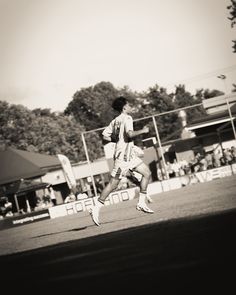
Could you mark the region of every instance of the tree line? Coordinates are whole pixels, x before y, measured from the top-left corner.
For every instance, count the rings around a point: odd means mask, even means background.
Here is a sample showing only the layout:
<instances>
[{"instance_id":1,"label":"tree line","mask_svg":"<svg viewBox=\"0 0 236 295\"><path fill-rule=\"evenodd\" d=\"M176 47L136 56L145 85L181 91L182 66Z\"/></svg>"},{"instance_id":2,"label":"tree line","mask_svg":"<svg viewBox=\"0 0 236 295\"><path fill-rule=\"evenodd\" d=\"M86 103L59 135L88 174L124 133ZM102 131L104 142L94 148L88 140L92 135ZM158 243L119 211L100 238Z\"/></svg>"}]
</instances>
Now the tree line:
<instances>
[{"instance_id":1,"label":"tree line","mask_svg":"<svg viewBox=\"0 0 236 295\"><path fill-rule=\"evenodd\" d=\"M132 101L135 107L134 120L148 116L169 111L199 103L204 99L224 94L217 90L199 90L193 95L185 89L184 85L175 86L175 91L168 94L166 89L155 85L144 92L140 93L133 91L126 86L122 88L115 88L112 83L103 81L93 86L81 89L74 94L71 101L63 112L53 112L49 109L38 109L31 110L21 105L10 104L5 101L0 101L0 142L2 146L10 146L18 149L50 155L55 155L60 153L65 155L73 162L78 162L85 161L86 157L81 134L90 130L99 129L98 132L90 132L85 134L90 160L93 160L104 156L104 152L101 137L102 128L106 126L117 115L111 108L111 104L114 98L120 95L125 96ZM156 121L162 142L169 138L174 139L178 137L181 131L181 123L177 113L172 113L167 115L158 117ZM200 107L187 110L188 122L205 115L204 109ZM137 120L135 128L139 128L144 124L148 123L150 128L150 132L149 136L155 136L155 131L153 125L147 122Z\"/></svg>"}]
</instances>

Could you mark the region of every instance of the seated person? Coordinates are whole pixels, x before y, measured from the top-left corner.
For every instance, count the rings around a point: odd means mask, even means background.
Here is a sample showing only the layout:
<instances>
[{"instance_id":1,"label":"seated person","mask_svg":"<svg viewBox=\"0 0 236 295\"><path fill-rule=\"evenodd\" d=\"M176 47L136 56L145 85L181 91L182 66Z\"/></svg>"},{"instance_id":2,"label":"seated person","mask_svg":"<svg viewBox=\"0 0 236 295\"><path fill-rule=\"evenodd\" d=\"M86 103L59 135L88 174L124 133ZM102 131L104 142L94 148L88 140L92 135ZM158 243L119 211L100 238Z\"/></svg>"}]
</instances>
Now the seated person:
<instances>
[{"instance_id":1,"label":"seated person","mask_svg":"<svg viewBox=\"0 0 236 295\"><path fill-rule=\"evenodd\" d=\"M81 192L77 194L77 200L80 200L88 198L88 196L85 192Z\"/></svg>"},{"instance_id":2,"label":"seated person","mask_svg":"<svg viewBox=\"0 0 236 295\"><path fill-rule=\"evenodd\" d=\"M12 203L10 202L9 201L7 197L1 197L0 200L0 214L2 217L6 217L11 216L13 215L12 210Z\"/></svg>"},{"instance_id":3,"label":"seated person","mask_svg":"<svg viewBox=\"0 0 236 295\"><path fill-rule=\"evenodd\" d=\"M65 198L64 203L67 203L76 201L76 197L73 192L70 192L68 196Z\"/></svg>"}]
</instances>

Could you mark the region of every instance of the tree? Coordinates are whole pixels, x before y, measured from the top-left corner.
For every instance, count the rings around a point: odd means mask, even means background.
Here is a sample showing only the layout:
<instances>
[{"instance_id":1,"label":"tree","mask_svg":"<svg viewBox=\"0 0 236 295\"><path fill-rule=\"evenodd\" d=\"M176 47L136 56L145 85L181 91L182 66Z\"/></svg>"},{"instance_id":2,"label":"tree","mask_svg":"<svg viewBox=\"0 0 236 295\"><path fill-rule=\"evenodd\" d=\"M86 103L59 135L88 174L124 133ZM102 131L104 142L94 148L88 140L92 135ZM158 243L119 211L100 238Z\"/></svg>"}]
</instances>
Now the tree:
<instances>
[{"instance_id":1,"label":"tree","mask_svg":"<svg viewBox=\"0 0 236 295\"><path fill-rule=\"evenodd\" d=\"M233 28L236 24L236 2L235 0L231 0L231 5L227 6L227 8L229 11L230 17L227 18L231 21L231 27ZM232 40L233 44L232 49L233 47L233 52L236 53L236 40Z\"/></svg>"},{"instance_id":2,"label":"tree","mask_svg":"<svg viewBox=\"0 0 236 295\"><path fill-rule=\"evenodd\" d=\"M174 99L176 107L176 108L180 108L190 106L196 105L201 103L203 98L203 90L198 90L194 96L190 92L186 91L185 86L183 85L179 85L174 87L176 87L176 89L174 95ZM199 106L187 109L186 108L187 122L189 123L193 121L193 120L202 116L206 114L206 113L202 106Z\"/></svg>"},{"instance_id":3,"label":"tree","mask_svg":"<svg viewBox=\"0 0 236 295\"><path fill-rule=\"evenodd\" d=\"M47 109L36 109L31 111L21 105L10 105L6 102L0 100L0 141L9 146L24 150L46 154L53 155L60 153L65 154L73 162L83 161L86 159L81 138L81 132L84 131L84 127L78 124L72 117L66 116L61 113L52 113ZM93 151L93 157L95 157L95 153L98 153L94 149L99 150L95 144Z\"/></svg>"},{"instance_id":4,"label":"tree","mask_svg":"<svg viewBox=\"0 0 236 295\"><path fill-rule=\"evenodd\" d=\"M83 125L87 131L99 128L104 127L117 115L111 107L112 102L117 96L122 95L126 96L127 98L134 99L134 95L130 89L126 86L120 89L116 89L110 82L104 82L104 81L92 86L87 88L83 88L75 93L72 100L68 105L64 112L67 115L73 115L77 122Z\"/></svg>"},{"instance_id":5,"label":"tree","mask_svg":"<svg viewBox=\"0 0 236 295\"><path fill-rule=\"evenodd\" d=\"M155 115L161 113L167 112L175 109L175 104L173 103L173 99L172 95L168 94L165 88L160 87L157 85L153 85L155 86L149 88L147 92L142 94L138 99L139 111L135 114L134 118L141 118L146 116ZM166 138L170 134L171 134L176 130L178 123L178 119L177 114L173 113L163 115L154 117L155 118L159 134L162 140ZM149 137L155 136L156 134L153 123L152 118L142 121L136 122L137 128L141 128L144 125L148 124L150 129Z\"/></svg>"},{"instance_id":6,"label":"tree","mask_svg":"<svg viewBox=\"0 0 236 295\"><path fill-rule=\"evenodd\" d=\"M10 105L4 101L0 101L0 146L5 144L19 149L46 154L53 155L60 153L65 154L73 162L86 161L86 156L81 135L82 131L87 144L89 159L92 161L105 155L104 152L101 137L102 130L117 114L112 110L111 105L114 98L120 95L122 95L134 102L135 109L134 118L134 128L139 129L148 124L150 128L149 138L157 135L153 124L152 117L154 114L160 136L162 141L178 138L182 129L180 120L177 112L167 113L170 111L202 102L202 100L222 94L216 90L198 90L195 96L185 90L185 85L177 85L174 93L168 94L165 88L156 85L148 89L148 91L142 93L134 92L127 86L117 89L110 82L101 82L92 87L84 88L74 94L73 99L69 104L64 113L51 113L50 109L42 109L38 108L31 111L21 105ZM194 107L196 108L187 110L188 122L203 115L205 111L200 107ZM168 114L157 116L158 113L166 113ZM145 137L141 136L139 142ZM99 130L93 131L98 128Z\"/></svg>"},{"instance_id":7,"label":"tree","mask_svg":"<svg viewBox=\"0 0 236 295\"><path fill-rule=\"evenodd\" d=\"M112 84L108 82L101 82L92 87L83 88L75 93L72 100L67 107L64 112L67 115L73 115L77 122L85 126L86 131L91 130L105 126L110 121L114 114L110 109L111 104L113 100L118 94L118 90L114 88Z\"/></svg>"},{"instance_id":8,"label":"tree","mask_svg":"<svg viewBox=\"0 0 236 295\"><path fill-rule=\"evenodd\" d=\"M134 100L136 95L130 90L128 86L124 86L123 88L117 89L109 82L100 82L94 86L86 88L83 88L75 93L72 100L67 107L64 112L65 115L69 115L74 117L78 124L84 126L86 131L92 131L85 134L86 143L90 143L87 146L90 160L92 160L104 156L104 152L102 142L102 135L101 137L102 130L95 130L107 126L110 122L117 114L111 107L113 101L118 95L123 95L132 101Z\"/></svg>"}]
</instances>

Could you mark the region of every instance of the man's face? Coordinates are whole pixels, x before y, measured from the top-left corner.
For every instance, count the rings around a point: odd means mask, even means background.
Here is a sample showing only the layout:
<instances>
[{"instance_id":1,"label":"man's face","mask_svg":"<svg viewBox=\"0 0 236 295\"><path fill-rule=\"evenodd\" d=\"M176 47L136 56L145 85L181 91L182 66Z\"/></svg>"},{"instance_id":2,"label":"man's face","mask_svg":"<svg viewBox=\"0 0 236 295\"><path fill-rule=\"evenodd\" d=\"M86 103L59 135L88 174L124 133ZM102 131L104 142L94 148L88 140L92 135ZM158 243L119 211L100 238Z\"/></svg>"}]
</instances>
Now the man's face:
<instances>
[{"instance_id":1,"label":"man's face","mask_svg":"<svg viewBox=\"0 0 236 295\"><path fill-rule=\"evenodd\" d=\"M125 109L126 113L133 113L134 108L133 107L129 102L125 105Z\"/></svg>"}]
</instances>

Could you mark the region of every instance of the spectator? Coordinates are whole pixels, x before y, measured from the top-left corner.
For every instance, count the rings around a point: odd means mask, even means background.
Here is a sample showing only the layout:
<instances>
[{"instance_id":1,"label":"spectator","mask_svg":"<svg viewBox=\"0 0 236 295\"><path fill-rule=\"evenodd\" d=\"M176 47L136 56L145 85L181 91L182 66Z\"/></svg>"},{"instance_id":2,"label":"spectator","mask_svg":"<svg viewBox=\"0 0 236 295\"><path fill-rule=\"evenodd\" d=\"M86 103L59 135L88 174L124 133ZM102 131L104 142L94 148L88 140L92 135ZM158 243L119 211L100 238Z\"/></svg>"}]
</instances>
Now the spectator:
<instances>
[{"instance_id":1,"label":"spectator","mask_svg":"<svg viewBox=\"0 0 236 295\"><path fill-rule=\"evenodd\" d=\"M181 165L179 171L180 176L184 176L185 174L184 166Z\"/></svg>"},{"instance_id":2,"label":"spectator","mask_svg":"<svg viewBox=\"0 0 236 295\"><path fill-rule=\"evenodd\" d=\"M49 194L47 190L46 193L47 194L44 194L42 198L43 202L42 206L43 208L47 208L52 206L51 199Z\"/></svg>"},{"instance_id":3,"label":"spectator","mask_svg":"<svg viewBox=\"0 0 236 295\"><path fill-rule=\"evenodd\" d=\"M50 184L48 187L48 190L51 202L52 202L53 206L57 205L57 200L55 194L55 193L52 186Z\"/></svg>"},{"instance_id":4,"label":"spectator","mask_svg":"<svg viewBox=\"0 0 236 295\"><path fill-rule=\"evenodd\" d=\"M175 176L175 175L172 165L168 160L166 164L166 168L169 178L171 178ZM161 170L160 168L160 173L163 174ZM163 175L161 175L161 178L163 178Z\"/></svg>"},{"instance_id":5,"label":"spectator","mask_svg":"<svg viewBox=\"0 0 236 295\"><path fill-rule=\"evenodd\" d=\"M221 155L219 150L215 150L213 153L213 164L214 168L217 168L221 166Z\"/></svg>"},{"instance_id":6,"label":"spectator","mask_svg":"<svg viewBox=\"0 0 236 295\"><path fill-rule=\"evenodd\" d=\"M232 162L232 163L236 163L236 147L234 146L231 147Z\"/></svg>"},{"instance_id":7,"label":"spectator","mask_svg":"<svg viewBox=\"0 0 236 295\"><path fill-rule=\"evenodd\" d=\"M232 162L232 158L231 151L227 148L223 150L223 154L225 162L226 165L230 165Z\"/></svg>"},{"instance_id":8,"label":"spectator","mask_svg":"<svg viewBox=\"0 0 236 295\"><path fill-rule=\"evenodd\" d=\"M38 195L36 198L36 205L34 209L36 211L43 209L45 206L43 201Z\"/></svg>"},{"instance_id":9,"label":"spectator","mask_svg":"<svg viewBox=\"0 0 236 295\"><path fill-rule=\"evenodd\" d=\"M0 200L0 215L3 217L13 216L12 209L12 204L13 203L9 202L8 197L1 197Z\"/></svg>"},{"instance_id":10,"label":"spectator","mask_svg":"<svg viewBox=\"0 0 236 295\"><path fill-rule=\"evenodd\" d=\"M64 203L67 203L76 201L76 197L73 192L70 192L68 196L65 198Z\"/></svg>"},{"instance_id":11,"label":"spectator","mask_svg":"<svg viewBox=\"0 0 236 295\"><path fill-rule=\"evenodd\" d=\"M102 180L100 178L96 178L95 183L96 189L98 194L100 195L103 189L103 187Z\"/></svg>"},{"instance_id":12,"label":"spectator","mask_svg":"<svg viewBox=\"0 0 236 295\"><path fill-rule=\"evenodd\" d=\"M207 159L206 161L205 157L202 157L199 161L200 167L200 171L206 171L207 169Z\"/></svg>"},{"instance_id":13,"label":"spectator","mask_svg":"<svg viewBox=\"0 0 236 295\"><path fill-rule=\"evenodd\" d=\"M174 172L175 177L179 177L180 175L180 166L181 168L180 163L178 163L177 159L174 159L174 160L171 166L172 166L172 168Z\"/></svg>"},{"instance_id":14,"label":"spectator","mask_svg":"<svg viewBox=\"0 0 236 295\"><path fill-rule=\"evenodd\" d=\"M88 197L88 195L86 193L82 192L81 192L77 194L77 200L87 199Z\"/></svg>"},{"instance_id":15,"label":"spectator","mask_svg":"<svg viewBox=\"0 0 236 295\"><path fill-rule=\"evenodd\" d=\"M213 167L213 157L212 153L206 153L205 158L205 159L207 163L207 169L212 169Z\"/></svg>"},{"instance_id":16,"label":"spectator","mask_svg":"<svg viewBox=\"0 0 236 295\"><path fill-rule=\"evenodd\" d=\"M190 175L191 173L191 164L190 163L186 163L183 167L185 175Z\"/></svg>"},{"instance_id":17,"label":"spectator","mask_svg":"<svg viewBox=\"0 0 236 295\"><path fill-rule=\"evenodd\" d=\"M163 178L162 172L160 167L158 165L157 170L157 178L160 182L161 180L162 182Z\"/></svg>"},{"instance_id":18,"label":"spectator","mask_svg":"<svg viewBox=\"0 0 236 295\"><path fill-rule=\"evenodd\" d=\"M116 190L123 190L128 188L128 181L127 177L122 177L118 185Z\"/></svg>"},{"instance_id":19,"label":"spectator","mask_svg":"<svg viewBox=\"0 0 236 295\"><path fill-rule=\"evenodd\" d=\"M184 176L186 173L185 172L185 168L188 164L189 163L185 160L180 160L182 161L179 161L180 168L179 169L180 176Z\"/></svg>"},{"instance_id":20,"label":"spectator","mask_svg":"<svg viewBox=\"0 0 236 295\"><path fill-rule=\"evenodd\" d=\"M197 160L196 154L191 160L189 164L190 165L191 173L197 172L199 169L198 158Z\"/></svg>"}]
</instances>

